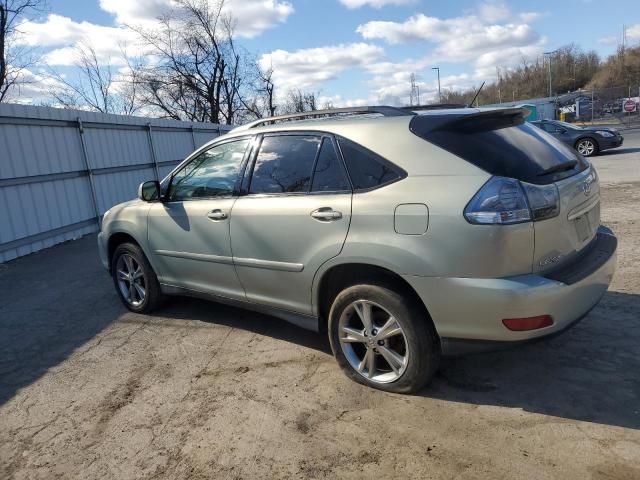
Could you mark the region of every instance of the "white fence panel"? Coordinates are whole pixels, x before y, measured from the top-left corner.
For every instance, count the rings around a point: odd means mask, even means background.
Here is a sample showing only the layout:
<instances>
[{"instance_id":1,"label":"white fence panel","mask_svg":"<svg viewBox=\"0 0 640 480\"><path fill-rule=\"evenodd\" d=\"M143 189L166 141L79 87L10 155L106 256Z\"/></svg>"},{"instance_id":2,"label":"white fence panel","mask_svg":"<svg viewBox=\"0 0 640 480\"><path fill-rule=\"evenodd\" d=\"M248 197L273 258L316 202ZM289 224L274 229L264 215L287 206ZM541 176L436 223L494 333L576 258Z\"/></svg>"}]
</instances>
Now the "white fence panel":
<instances>
[{"instance_id":1,"label":"white fence panel","mask_svg":"<svg viewBox=\"0 0 640 480\"><path fill-rule=\"evenodd\" d=\"M135 197L138 183L156 177L156 170L161 178L196 148L230 130L230 126L103 114L99 113L7 104L0 104L0 263L97 230L100 216L112 205Z\"/></svg>"}]
</instances>

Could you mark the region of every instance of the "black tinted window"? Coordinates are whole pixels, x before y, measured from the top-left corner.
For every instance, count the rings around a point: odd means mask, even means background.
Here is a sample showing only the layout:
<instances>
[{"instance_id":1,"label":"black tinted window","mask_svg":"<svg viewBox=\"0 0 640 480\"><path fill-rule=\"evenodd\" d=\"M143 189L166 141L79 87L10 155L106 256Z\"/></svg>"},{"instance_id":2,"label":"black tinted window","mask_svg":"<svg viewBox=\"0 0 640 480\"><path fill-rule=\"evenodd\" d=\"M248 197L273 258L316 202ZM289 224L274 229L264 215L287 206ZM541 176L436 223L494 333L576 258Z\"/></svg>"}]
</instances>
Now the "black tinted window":
<instances>
[{"instance_id":1,"label":"black tinted window","mask_svg":"<svg viewBox=\"0 0 640 480\"><path fill-rule=\"evenodd\" d=\"M448 124L446 128L433 128L434 120L426 116L416 116L411 122L411 131L428 141L458 156L491 174L513 178L534 184L547 184L570 176L587 168L588 164L570 148L541 129L522 121L522 117L517 115L501 115L497 112L495 118L491 116L460 118L459 123L453 122ZM575 167L546 175L544 171L560 164L577 161Z\"/></svg>"},{"instance_id":2,"label":"black tinted window","mask_svg":"<svg viewBox=\"0 0 640 480\"><path fill-rule=\"evenodd\" d=\"M359 190L373 188L396 180L402 177L397 168L395 168L386 160L367 149L347 139L340 138L339 143L354 189Z\"/></svg>"},{"instance_id":3,"label":"black tinted window","mask_svg":"<svg viewBox=\"0 0 640 480\"><path fill-rule=\"evenodd\" d=\"M250 193L271 193L308 192L310 187L312 170L321 140L318 136L284 135L282 136L267 136L263 138L261 146L257 156L250 188Z\"/></svg>"},{"instance_id":4,"label":"black tinted window","mask_svg":"<svg viewBox=\"0 0 640 480\"><path fill-rule=\"evenodd\" d=\"M341 161L337 155L332 141L328 138L324 138L321 147L313 177L312 191L316 192L327 191L325 192L351 190Z\"/></svg>"},{"instance_id":5,"label":"black tinted window","mask_svg":"<svg viewBox=\"0 0 640 480\"><path fill-rule=\"evenodd\" d=\"M250 140L243 140L225 143L214 147L200 154L174 175L170 182L169 200L182 200L191 198L225 196L233 194L243 157Z\"/></svg>"}]
</instances>

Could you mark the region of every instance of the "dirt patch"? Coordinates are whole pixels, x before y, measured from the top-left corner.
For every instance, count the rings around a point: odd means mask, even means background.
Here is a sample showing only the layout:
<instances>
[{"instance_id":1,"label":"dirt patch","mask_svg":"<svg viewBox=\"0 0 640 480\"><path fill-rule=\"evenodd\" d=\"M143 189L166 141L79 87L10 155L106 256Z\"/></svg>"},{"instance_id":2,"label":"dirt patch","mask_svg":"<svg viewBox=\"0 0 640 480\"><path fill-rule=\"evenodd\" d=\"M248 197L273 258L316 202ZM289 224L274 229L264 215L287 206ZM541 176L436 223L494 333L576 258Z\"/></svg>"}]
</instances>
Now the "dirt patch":
<instances>
[{"instance_id":1,"label":"dirt patch","mask_svg":"<svg viewBox=\"0 0 640 480\"><path fill-rule=\"evenodd\" d=\"M63 244L0 268L0 478L127 478L156 479L229 478L458 478L623 479L640 479L640 357L640 262L640 183L624 168L640 165L640 153L596 157L602 181L602 219L619 235L618 270L611 287L598 306L575 328L556 339L508 351L446 360L432 384L417 396L394 395L365 388L345 378L330 354L325 338L266 316L192 299L174 299L156 316L141 316L124 311L116 298L111 281L98 262L93 237ZM81 282L59 282L60 270ZM77 300L81 286L85 298Z\"/></svg>"}]
</instances>

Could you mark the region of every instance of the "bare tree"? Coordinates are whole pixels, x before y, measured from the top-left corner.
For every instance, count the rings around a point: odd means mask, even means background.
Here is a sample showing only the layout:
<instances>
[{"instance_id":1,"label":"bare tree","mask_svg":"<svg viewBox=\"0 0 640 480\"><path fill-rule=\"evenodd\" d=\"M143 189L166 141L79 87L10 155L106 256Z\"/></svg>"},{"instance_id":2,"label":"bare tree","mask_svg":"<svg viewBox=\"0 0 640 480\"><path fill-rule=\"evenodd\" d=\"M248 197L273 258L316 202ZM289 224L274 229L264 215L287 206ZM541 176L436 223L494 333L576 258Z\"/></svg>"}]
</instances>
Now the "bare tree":
<instances>
[{"instance_id":1,"label":"bare tree","mask_svg":"<svg viewBox=\"0 0 640 480\"><path fill-rule=\"evenodd\" d=\"M234 43L234 22L231 16L223 13L224 0L213 2L206 0L173 0L174 8L159 19L159 26L155 28L131 26L139 35L156 61L141 72L140 79L145 102L159 111L163 117L232 124L240 110L245 108L245 89L249 89L250 70L255 66L246 52Z\"/></svg>"},{"instance_id":2,"label":"bare tree","mask_svg":"<svg viewBox=\"0 0 640 480\"><path fill-rule=\"evenodd\" d=\"M20 21L32 14L40 12L45 6L45 0L0 0L0 102L5 100L10 90L30 82L28 73L28 69L36 64L38 57L31 48L19 45L17 41L19 38L20 32L18 28Z\"/></svg>"},{"instance_id":3,"label":"bare tree","mask_svg":"<svg viewBox=\"0 0 640 480\"><path fill-rule=\"evenodd\" d=\"M273 69L262 70L261 68L256 67L257 76L254 80L252 88L253 94L243 99L243 105L246 111L246 120L255 118L257 119L275 115L277 108L275 101L275 85L273 79Z\"/></svg>"},{"instance_id":4,"label":"bare tree","mask_svg":"<svg viewBox=\"0 0 640 480\"><path fill-rule=\"evenodd\" d=\"M140 107L138 100L139 88L139 68L127 54L125 48L121 48L121 55L126 66L126 73L114 74L114 68L110 58L100 61L94 47L89 42L83 42L76 47L76 61L77 73L75 77L67 77L53 72L51 76L55 81L55 86L50 89L50 94L56 103L66 108L85 108L104 113L112 113L130 115L136 112Z\"/></svg>"},{"instance_id":5,"label":"bare tree","mask_svg":"<svg viewBox=\"0 0 640 480\"><path fill-rule=\"evenodd\" d=\"M318 109L317 100L317 95L312 92L305 92L299 89L292 89L288 91L285 106L286 113L300 113L310 111L314 111Z\"/></svg>"}]
</instances>

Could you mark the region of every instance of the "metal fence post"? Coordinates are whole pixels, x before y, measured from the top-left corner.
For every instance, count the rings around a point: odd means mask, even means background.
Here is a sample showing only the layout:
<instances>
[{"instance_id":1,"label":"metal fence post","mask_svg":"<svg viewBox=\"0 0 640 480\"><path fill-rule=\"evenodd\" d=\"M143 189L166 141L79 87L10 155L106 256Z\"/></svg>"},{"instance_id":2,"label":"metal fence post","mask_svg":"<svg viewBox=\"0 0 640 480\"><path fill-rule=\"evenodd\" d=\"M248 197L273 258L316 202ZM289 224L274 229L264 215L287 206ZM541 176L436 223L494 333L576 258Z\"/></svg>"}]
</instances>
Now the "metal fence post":
<instances>
[{"instance_id":1,"label":"metal fence post","mask_svg":"<svg viewBox=\"0 0 640 480\"><path fill-rule=\"evenodd\" d=\"M194 128L192 124L190 127L192 142L194 151L197 147L195 137Z\"/></svg>"},{"instance_id":2,"label":"metal fence post","mask_svg":"<svg viewBox=\"0 0 640 480\"><path fill-rule=\"evenodd\" d=\"M148 139L152 162L154 166L155 173L157 181L160 181L160 177L155 149L153 141L152 132L152 127L149 121L147 124L147 129Z\"/></svg>"},{"instance_id":3,"label":"metal fence post","mask_svg":"<svg viewBox=\"0 0 640 480\"><path fill-rule=\"evenodd\" d=\"M81 118L77 116L77 121L78 129L81 145L83 160L88 174L91 193L94 210L99 229L101 226L101 218L100 211L98 206L94 176L89 159L84 137L84 129Z\"/></svg>"}]
</instances>

